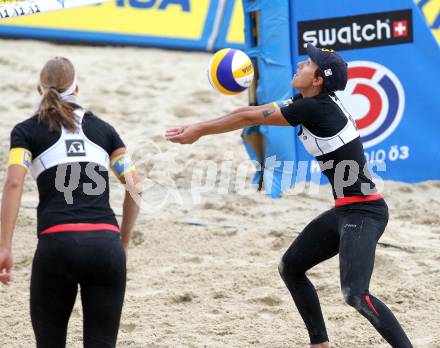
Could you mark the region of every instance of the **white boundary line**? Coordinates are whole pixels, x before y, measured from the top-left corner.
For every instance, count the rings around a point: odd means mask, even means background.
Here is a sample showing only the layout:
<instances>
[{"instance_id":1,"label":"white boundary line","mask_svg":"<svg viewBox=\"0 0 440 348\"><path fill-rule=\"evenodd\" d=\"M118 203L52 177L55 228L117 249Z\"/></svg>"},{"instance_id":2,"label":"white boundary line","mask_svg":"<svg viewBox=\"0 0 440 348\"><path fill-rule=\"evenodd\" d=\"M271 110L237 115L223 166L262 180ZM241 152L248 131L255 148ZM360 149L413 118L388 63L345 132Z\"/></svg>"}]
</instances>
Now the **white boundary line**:
<instances>
[{"instance_id":1,"label":"white boundary line","mask_svg":"<svg viewBox=\"0 0 440 348\"><path fill-rule=\"evenodd\" d=\"M115 0L27 0L8 4L4 4L0 5L0 19L4 19L23 16L54 11L84 6L97 4L105 2L113 1Z\"/></svg>"}]
</instances>

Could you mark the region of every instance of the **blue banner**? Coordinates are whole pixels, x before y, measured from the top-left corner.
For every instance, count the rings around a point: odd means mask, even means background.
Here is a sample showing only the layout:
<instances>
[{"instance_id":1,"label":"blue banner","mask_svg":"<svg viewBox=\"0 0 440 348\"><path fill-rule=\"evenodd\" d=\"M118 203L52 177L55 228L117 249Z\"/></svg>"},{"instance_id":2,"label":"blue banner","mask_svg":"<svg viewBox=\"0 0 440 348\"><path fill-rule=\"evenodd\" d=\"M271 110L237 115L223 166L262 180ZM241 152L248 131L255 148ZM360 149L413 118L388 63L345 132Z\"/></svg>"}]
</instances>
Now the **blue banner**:
<instances>
[{"instance_id":1,"label":"blue banner","mask_svg":"<svg viewBox=\"0 0 440 348\"><path fill-rule=\"evenodd\" d=\"M258 20L252 25L247 19L246 40L248 45L254 41L257 45L249 50L250 54L257 58L260 79L257 88L257 103L262 104L277 100L282 100L294 93L289 87L292 71L299 61L307 59L305 48L308 42L320 47L330 48L338 51L349 64L349 79L346 90L337 94L343 105L356 121L364 146L367 159L371 165L374 174L384 179L408 182L418 182L433 179L440 179L440 142L436 134L436 127L440 117L440 104L438 100L438 82L440 78L440 48L428 24L435 28L438 23L438 14L433 13L428 1L419 1L418 5L411 0L388 1L370 0L367 8L364 3L347 0L332 2L321 0L289 0L289 14L286 15L287 1L257 1L243 0L245 16L253 12L258 12ZM263 159L258 158L247 143L246 145L251 157L263 162L266 192L273 197L279 197L285 188L297 181L305 180L326 183L318 164L306 151L295 134L297 130L289 127L255 127L244 132L252 135L258 131L263 137ZM290 33L284 32L287 24ZM251 36L257 32L257 40Z\"/></svg>"},{"instance_id":2,"label":"blue banner","mask_svg":"<svg viewBox=\"0 0 440 348\"><path fill-rule=\"evenodd\" d=\"M440 104L438 100L438 82L440 78L440 49L419 8L410 0L391 1L370 0L367 8L362 2L345 1L331 2L320 0L310 0L306 2L298 0L291 0L292 57L294 66L299 61L307 58L304 54L304 48L308 41L320 47L332 48L339 51L349 65L349 81L346 90L338 94L344 106L356 121L368 160L385 164L386 170L377 173L381 178L409 182L417 182L433 179L440 179L440 141L437 135L437 125L440 120ZM312 160L296 139L298 160ZM320 170L312 162L311 171Z\"/></svg>"}]
</instances>

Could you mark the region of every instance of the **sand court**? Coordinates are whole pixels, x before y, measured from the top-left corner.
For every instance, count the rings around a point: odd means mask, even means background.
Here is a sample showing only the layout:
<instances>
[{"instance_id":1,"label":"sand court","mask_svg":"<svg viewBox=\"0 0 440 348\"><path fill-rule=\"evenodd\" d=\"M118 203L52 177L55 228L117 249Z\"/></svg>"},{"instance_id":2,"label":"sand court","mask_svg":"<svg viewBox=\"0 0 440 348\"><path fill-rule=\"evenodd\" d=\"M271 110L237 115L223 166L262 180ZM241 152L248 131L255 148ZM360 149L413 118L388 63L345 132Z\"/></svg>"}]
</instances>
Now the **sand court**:
<instances>
[{"instance_id":1,"label":"sand court","mask_svg":"<svg viewBox=\"0 0 440 348\"><path fill-rule=\"evenodd\" d=\"M4 181L9 145L9 134L15 124L29 117L37 95L36 88L39 72L44 63L54 56L67 56L76 66L80 89L79 102L115 127L132 153L146 188L144 205L129 251L127 289L119 337L119 347L238 347L307 347L308 337L304 325L277 271L278 262L285 250L308 222L333 204L329 186L321 187L318 195L305 192L273 200L260 193L250 194L239 189L237 171L248 158L238 132L203 138L192 146L179 146L165 142L162 135L167 128L219 116L247 104L247 96L224 97L211 89L205 71L212 54L151 49L60 45L24 40L0 40L2 48L0 94L1 164L0 181ZM440 348L440 182L433 181L414 185L385 181L384 195L390 208L390 221L378 247L375 267L370 289L392 309L417 348ZM0 287L0 348L32 347L34 342L29 313L29 283L32 259L37 241L35 207L38 201L38 192L32 178L28 175L13 243L14 269L11 287ZM352 308L346 305L340 291L337 256L308 272L318 291L331 340L335 348L388 347L371 325ZM79 294L69 324L68 347L82 347L82 315ZM120 214L124 189L112 177L111 196L113 208ZM205 173L212 163L216 164L214 181L208 186L197 178L197 169ZM230 163L230 179L223 179L221 164ZM250 166L245 183L249 189Z\"/></svg>"}]
</instances>

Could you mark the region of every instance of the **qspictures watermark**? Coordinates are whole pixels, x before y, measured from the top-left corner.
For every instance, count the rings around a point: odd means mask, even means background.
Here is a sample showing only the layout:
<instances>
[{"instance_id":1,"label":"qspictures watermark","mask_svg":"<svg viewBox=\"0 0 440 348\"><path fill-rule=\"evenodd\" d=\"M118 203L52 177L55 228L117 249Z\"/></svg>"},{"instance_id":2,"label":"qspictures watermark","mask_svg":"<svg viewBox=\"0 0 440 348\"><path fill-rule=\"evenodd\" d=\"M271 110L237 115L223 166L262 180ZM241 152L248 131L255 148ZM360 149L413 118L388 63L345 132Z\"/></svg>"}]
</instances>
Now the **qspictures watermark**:
<instances>
[{"instance_id":1,"label":"qspictures watermark","mask_svg":"<svg viewBox=\"0 0 440 348\"><path fill-rule=\"evenodd\" d=\"M359 166L358 162L351 160L337 162L333 161L279 161L276 156L267 157L263 164L253 160L234 161L234 153L230 151L225 151L222 161L202 160L193 161L190 166L174 161L168 162L150 155L144 159L150 168L161 160L160 177L148 176L140 172L141 181L137 186L132 182L125 182L125 188L144 213L154 213L164 208L167 204L172 203L182 205L190 199L193 206L202 203L204 196L212 194L223 195L236 194L242 196L254 195L257 186L253 184L253 178L256 171L264 171L264 184L266 192L270 192L274 184L279 183L282 188L293 188L284 192L287 196L305 193L312 195L319 195L321 185L307 185L308 182L319 183L325 172L330 174L334 190L337 197L343 197L345 189L355 184L361 175L361 182L360 189L363 195L367 195L382 191L384 186L384 180L377 174L386 171L386 161L367 162L364 166ZM76 162L58 165L55 181L55 188L62 193L67 204L71 205L75 203L74 198L78 193L90 196L95 196L103 194L107 187L107 181L104 174L107 169L94 163L82 164ZM177 179L169 172L185 172L188 179L185 186L177 184ZM136 160L138 167L142 167L143 161L142 158ZM89 180L83 183L80 175L85 175ZM370 180L374 180L375 186L371 185Z\"/></svg>"}]
</instances>

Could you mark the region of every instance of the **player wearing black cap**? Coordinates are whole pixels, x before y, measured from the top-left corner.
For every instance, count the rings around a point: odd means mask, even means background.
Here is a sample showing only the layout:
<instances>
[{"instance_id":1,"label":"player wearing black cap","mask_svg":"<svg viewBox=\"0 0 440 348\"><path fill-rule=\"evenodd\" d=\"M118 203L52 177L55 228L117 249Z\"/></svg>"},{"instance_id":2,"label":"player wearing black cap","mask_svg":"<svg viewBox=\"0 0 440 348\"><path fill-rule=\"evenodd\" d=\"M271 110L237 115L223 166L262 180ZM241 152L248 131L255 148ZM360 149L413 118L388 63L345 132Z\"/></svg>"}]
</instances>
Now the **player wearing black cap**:
<instances>
[{"instance_id":1,"label":"player wearing black cap","mask_svg":"<svg viewBox=\"0 0 440 348\"><path fill-rule=\"evenodd\" d=\"M74 68L69 60L58 57L47 62L41 72L38 90L41 95L41 100L36 107L34 116L16 125L12 131L8 172L3 192L1 211L0 266L0 282L7 284L11 281L12 257L11 251L12 237L19 208L26 172L30 170L37 183L39 198L37 217L38 246L33 260L31 280L30 307L32 323L38 348L65 348L68 322L80 285L84 322L84 348L115 347L124 297L126 280L126 257L130 237L139 209L134 199L134 194L140 194L139 179L127 153L123 142L114 128L77 104L76 97L78 90ZM110 167L130 191L125 194L122 222L120 227L109 204L109 171Z\"/></svg>"},{"instance_id":2,"label":"player wearing black cap","mask_svg":"<svg viewBox=\"0 0 440 348\"><path fill-rule=\"evenodd\" d=\"M307 225L283 256L279 266L281 276L289 290L308 330L311 347L328 348L330 345L316 290L305 274L307 270L339 253L341 289L346 302L365 316L387 342L394 348L411 348L411 343L391 311L378 299L369 293L369 284L373 269L376 245L388 222L388 208L383 198L376 190L365 158L362 144L355 123L336 97L334 91L345 89L347 81L347 65L340 55L331 50L319 49L309 44L307 48L309 59L299 63L291 86L301 92L293 98L283 102L239 109L230 114L213 120L171 129L166 132L165 137L172 142L190 145L204 135L222 133L254 125L300 126L299 137L308 152L316 158L324 174L330 180L335 200L335 207L321 214Z\"/></svg>"}]
</instances>

